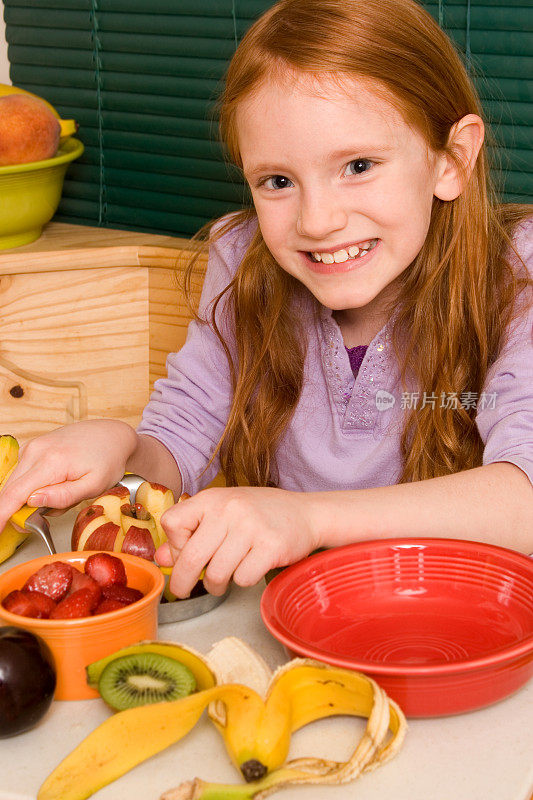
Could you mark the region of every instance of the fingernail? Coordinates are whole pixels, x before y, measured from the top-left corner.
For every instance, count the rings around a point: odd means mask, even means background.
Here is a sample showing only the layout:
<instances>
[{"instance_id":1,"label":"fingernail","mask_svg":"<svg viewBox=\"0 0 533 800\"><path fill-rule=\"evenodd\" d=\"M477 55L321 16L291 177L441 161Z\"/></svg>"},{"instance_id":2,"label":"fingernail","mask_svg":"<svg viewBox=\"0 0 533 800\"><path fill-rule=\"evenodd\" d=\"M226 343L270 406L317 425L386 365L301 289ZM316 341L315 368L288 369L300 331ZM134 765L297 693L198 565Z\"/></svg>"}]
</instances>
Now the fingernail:
<instances>
[{"instance_id":1,"label":"fingernail","mask_svg":"<svg viewBox=\"0 0 533 800\"><path fill-rule=\"evenodd\" d=\"M46 496L42 494L33 494L28 498L27 503L28 505L37 507L46 505Z\"/></svg>"}]
</instances>

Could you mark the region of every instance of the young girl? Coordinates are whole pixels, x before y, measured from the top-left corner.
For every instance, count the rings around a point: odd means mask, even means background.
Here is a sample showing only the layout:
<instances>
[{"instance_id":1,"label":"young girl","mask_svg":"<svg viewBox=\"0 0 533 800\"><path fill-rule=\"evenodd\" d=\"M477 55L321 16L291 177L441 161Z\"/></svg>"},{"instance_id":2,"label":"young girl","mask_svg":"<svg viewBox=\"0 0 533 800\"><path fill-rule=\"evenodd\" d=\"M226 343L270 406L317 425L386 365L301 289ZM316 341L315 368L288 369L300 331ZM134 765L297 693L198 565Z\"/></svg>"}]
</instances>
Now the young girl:
<instances>
[{"instance_id":1,"label":"young girl","mask_svg":"<svg viewBox=\"0 0 533 800\"><path fill-rule=\"evenodd\" d=\"M429 15L411 0L281 0L251 27L231 61L221 108L221 130L231 158L242 169L253 199L253 209L224 219L211 229L209 257L198 320L192 321L186 346L168 359L168 378L157 383L137 432L115 420L83 421L28 442L0 501L0 527L24 501L64 509L115 484L127 469L194 496L166 512L163 523L169 540L156 554L161 564L175 564L170 588L185 597L206 565L205 588L220 595L232 577L239 585L254 585L269 569L294 562L319 547L331 547L367 538L413 536L454 537L488 541L527 552L533 552L533 360L531 292L525 263L533 254L531 209L496 206L489 191L481 107L456 51ZM229 487L203 490L221 467Z\"/></svg>"}]
</instances>

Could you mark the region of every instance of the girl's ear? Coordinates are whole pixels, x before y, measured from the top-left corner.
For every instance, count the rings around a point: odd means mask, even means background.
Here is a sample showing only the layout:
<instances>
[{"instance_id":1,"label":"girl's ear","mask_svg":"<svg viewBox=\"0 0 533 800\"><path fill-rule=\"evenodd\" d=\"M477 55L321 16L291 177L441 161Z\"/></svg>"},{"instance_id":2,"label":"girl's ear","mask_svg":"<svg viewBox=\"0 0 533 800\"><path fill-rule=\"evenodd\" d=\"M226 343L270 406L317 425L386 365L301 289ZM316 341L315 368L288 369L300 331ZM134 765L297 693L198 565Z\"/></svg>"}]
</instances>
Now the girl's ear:
<instances>
[{"instance_id":1,"label":"girl's ear","mask_svg":"<svg viewBox=\"0 0 533 800\"><path fill-rule=\"evenodd\" d=\"M447 201L456 199L462 192L469 178L477 158L484 139L484 123L478 115L470 114L462 118L452 126L447 143L447 152L441 154L434 194L437 198ZM462 165L462 170L458 166L450 154L454 154L459 160Z\"/></svg>"}]
</instances>

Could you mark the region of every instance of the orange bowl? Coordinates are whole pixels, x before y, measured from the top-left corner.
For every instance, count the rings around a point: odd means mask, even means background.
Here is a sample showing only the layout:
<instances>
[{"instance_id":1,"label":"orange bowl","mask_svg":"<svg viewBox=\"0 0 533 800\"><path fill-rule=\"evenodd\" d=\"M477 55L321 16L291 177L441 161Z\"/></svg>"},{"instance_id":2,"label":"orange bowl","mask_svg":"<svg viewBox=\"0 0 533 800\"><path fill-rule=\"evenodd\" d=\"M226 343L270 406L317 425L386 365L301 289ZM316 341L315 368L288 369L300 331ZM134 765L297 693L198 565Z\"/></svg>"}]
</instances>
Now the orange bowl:
<instances>
[{"instance_id":1,"label":"orange bowl","mask_svg":"<svg viewBox=\"0 0 533 800\"><path fill-rule=\"evenodd\" d=\"M56 700L79 700L99 697L98 692L87 685L85 667L89 664L114 652L120 648L147 639L157 639L158 610L160 598L164 585L164 577L155 564L139 557L120 553L112 553L123 561L126 570L128 586L139 590L145 595L142 599L122 609L98 615L75 619L36 619L13 614L0 605L0 622L28 630L44 639L52 651L57 673ZM27 578L44 565L61 560L83 571L85 562L94 551L82 551L43 556L20 564L0 575L0 603L13 589L21 589Z\"/></svg>"}]
</instances>

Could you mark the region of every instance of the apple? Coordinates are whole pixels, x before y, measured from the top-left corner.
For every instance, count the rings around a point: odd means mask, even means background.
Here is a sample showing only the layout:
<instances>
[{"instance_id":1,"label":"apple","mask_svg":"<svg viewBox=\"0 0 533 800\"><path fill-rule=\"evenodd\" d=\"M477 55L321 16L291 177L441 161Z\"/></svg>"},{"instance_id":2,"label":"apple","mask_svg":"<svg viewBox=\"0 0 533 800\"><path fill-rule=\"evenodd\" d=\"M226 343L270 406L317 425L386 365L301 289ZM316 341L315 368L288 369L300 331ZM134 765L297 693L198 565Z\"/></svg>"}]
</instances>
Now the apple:
<instances>
[{"instance_id":1,"label":"apple","mask_svg":"<svg viewBox=\"0 0 533 800\"><path fill-rule=\"evenodd\" d=\"M160 484L144 481L137 490L135 503L130 503L130 495L127 488L119 484L98 497L88 506L80 511L74 523L71 542L73 550L101 550L130 553L153 561L156 549L166 538L160 523L160 516L175 503L171 490Z\"/></svg>"},{"instance_id":2,"label":"apple","mask_svg":"<svg viewBox=\"0 0 533 800\"><path fill-rule=\"evenodd\" d=\"M167 540L166 534L161 526L160 520L163 513L168 509L174 505L174 497L171 490L161 484L144 481L138 488L136 494L136 502L149 509L155 521L158 538L156 542L156 548Z\"/></svg>"}]
</instances>

